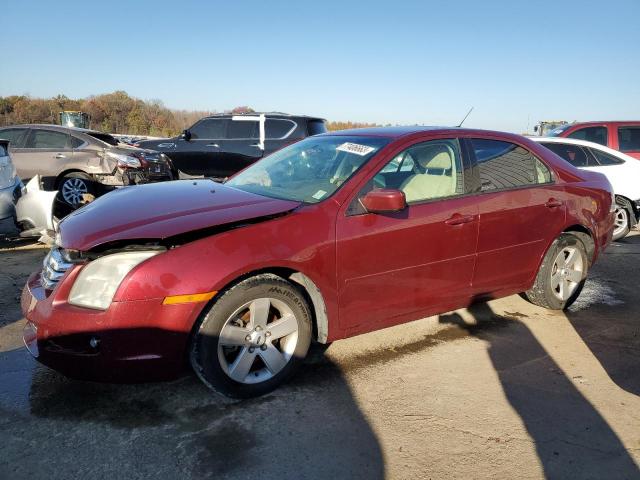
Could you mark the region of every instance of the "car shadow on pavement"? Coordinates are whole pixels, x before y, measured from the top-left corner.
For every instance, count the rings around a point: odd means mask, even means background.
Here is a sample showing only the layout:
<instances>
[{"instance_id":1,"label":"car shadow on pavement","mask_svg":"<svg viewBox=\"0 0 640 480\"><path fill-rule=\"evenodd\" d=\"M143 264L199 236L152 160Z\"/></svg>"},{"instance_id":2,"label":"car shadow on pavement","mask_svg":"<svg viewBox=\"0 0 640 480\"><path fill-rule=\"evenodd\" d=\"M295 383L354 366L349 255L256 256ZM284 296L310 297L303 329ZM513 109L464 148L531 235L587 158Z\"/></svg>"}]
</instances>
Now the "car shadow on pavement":
<instances>
[{"instance_id":1,"label":"car shadow on pavement","mask_svg":"<svg viewBox=\"0 0 640 480\"><path fill-rule=\"evenodd\" d=\"M489 357L500 380L505 396L522 421L535 447L546 478L551 479L584 478L639 478L640 471L620 440L605 420L564 374L562 370L548 354L526 325L521 321L496 315L487 303L476 303L467 308L477 323L468 323L457 313L441 315L440 322L455 325L487 343ZM507 329L486 329L483 325L496 322L508 322L512 325Z\"/></svg>"},{"instance_id":2,"label":"car shadow on pavement","mask_svg":"<svg viewBox=\"0 0 640 480\"><path fill-rule=\"evenodd\" d=\"M245 400L231 400L211 392L191 372L172 382L137 384L110 384L79 381L67 378L33 361L24 350L0 354L12 357L13 380L0 373L0 384L11 379L13 392L0 387L0 419L3 454L0 460L0 478L39 478L50 474L52 462L56 464L55 478L75 478L83 472L99 472L100 478L284 478L353 478L384 479L384 464L381 448L339 368L323 355L324 349L315 345L308 361L293 381L262 397ZM20 393L18 376L32 378ZM25 454L29 455L29 463L22 460Z\"/></svg>"}]
</instances>

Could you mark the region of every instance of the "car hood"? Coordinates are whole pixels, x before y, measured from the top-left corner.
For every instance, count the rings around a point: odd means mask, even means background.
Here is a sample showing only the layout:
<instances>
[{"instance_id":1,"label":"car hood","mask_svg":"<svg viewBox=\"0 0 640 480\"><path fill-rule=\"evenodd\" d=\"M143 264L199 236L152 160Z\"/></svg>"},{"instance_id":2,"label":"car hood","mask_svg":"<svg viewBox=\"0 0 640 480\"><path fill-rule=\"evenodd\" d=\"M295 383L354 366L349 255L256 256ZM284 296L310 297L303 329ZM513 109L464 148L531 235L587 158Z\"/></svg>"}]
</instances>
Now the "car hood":
<instances>
[{"instance_id":1,"label":"car hood","mask_svg":"<svg viewBox=\"0 0 640 480\"><path fill-rule=\"evenodd\" d=\"M195 231L239 222L264 218L291 211L299 206L301 202L275 199L238 190L206 179L164 182L123 188L103 196L69 215L60 223L58 243L63 248L86 251L107 243L126 240L159 240Z\"/></svg>"}]
</instances>

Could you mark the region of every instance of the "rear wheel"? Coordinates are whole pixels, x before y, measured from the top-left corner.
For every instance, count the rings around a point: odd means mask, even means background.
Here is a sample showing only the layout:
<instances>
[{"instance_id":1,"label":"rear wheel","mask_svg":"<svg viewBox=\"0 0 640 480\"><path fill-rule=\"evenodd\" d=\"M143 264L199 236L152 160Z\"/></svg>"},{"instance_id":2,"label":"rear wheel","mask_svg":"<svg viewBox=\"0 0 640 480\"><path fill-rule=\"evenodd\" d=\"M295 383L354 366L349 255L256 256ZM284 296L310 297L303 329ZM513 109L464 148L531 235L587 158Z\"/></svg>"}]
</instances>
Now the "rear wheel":
<instances>
[{"instance_id":1,"label":"rear wheel","mask_svg":"<svg viewBox=\"0 0 640 480\"><path fill-rule=\"evenodd\" d=\"M555 310L562 310L568 308L578 297L584 285L588 269L588 260L585 247L582 241L572 234L562 234L553 243L545 255L532 288L523 294L524 298L536 305Z\"/></svg>"},{"instance_id":2,"label":"rear wheel","mask_svg":"<svg viewBox=\"0 0 640 480\"><path fill-rule=\"evenodd\" d=\"M616 205L613 234L613 240L616 241L625 237L629 233L631 226L629 211L630 207L629 202L624 199L616 199Z\"/></svg>"},{"instance_id":3,"label":"rear wheel","mask_svg":"<svg viewBox=\"0 0 640 480\"><path fill-rule=\"evenodd\" d=\"M210 309L197 328L192 342L191 363L198 376L212 389L229 397L244 398L262 395L274 389L289 378L303 361L307 353L311 338L311 316L309 307L298 287L274 275L261 275L241 282L223 294Z\"/></svg>"},{"instance_id":4,"label":"rear wheel","mask_svg":"<svg viewBox=\"0 0 640 480\"><path fill-rule=\"evenodd\" d=\"M85 194L91 194L91 177L88 175L81 172L75 172L65 175L59 186L59 190L62 197L65 202L74 207L78 207L83 202Z\"/></svg>"}]
</instances>

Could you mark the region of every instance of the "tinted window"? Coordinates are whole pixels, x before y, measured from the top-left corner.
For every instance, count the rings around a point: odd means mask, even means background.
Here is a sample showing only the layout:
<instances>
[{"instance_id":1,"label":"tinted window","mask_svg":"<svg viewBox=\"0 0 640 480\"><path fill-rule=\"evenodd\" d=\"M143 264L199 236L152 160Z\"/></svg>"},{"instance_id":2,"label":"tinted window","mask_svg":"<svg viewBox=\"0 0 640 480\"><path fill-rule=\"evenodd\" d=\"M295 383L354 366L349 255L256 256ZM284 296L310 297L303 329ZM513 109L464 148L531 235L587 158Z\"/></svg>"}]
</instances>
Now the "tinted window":
<instances>
[{"instance_id":1,"label":"tinted window","mask_svg":"<svg viewBox=\"0 0 640 480\"><path fill-rule=\"evenodd\" d=\"M578 139L592 142L607 146L607 131L606 127L597 126L599 127L586 127L575 131L568 135L568 138Z\"/></svg>"},{"instance_id":2,"label":"tinted window","mask_svg":"<svg viewBox=\"0 0 640 480\"><path fill-rule=\"evenodd\" d=\"M610 154L596 149L590 149L591 152L595 157L599 165L605 166L610 165L617 165L625 163L625 161Z\"/></svg>"},{"instance_id":3,"label":"tinted window","mask_svg":"<svg viewBox=\"0 0 640 480\"><path fill-rule=\"evenodd\" d=\"M71 136L71 145L74 149L78 148L85 143L83 140L77 137Z\"/></svg>"},{"instance_id":4,"label":"tinted window","mask_svg":"<svg viewBox=\"0 0 640 480\"><path fill-rule=\"evenodd\" d=\"M196 124L190 129L191 137L194 139L221 139L225 138L225 127L228 120L220 119L204 119Z\"/></svg>"},{"instance_id":5,"label":"tinted window","mask_svg":"<svg viewBox=\"0 0 640 480\"><path fill-rule=\"evenodd\" d=\"M462 173L460 150L457 140L450 140L444 139L420 143L409 148L397 156L381 169L374 179L375 186L383 188L398 188L404 192L408 203L447 197L463 193L461 177ZM410 173L404 173L409 166ZM401 181L396 181L395 176L399 177Z\"/></svg>"},{"instance_id":6,"label":"tinted window","mask_svg":"<svg viewBox=\"0 0 640 480\"><path fill-rule=\"evenodd\" d=\"M583 147L576 145L549 143L543 143L544 146L555 153L566 161L577 167L593 166L593 163L590 159L586 151Z\"/></svg>"},{"instance_id":7,"label":"tinted window","mask_svg":"<svg viewBox=\"0 0 640 480\"><path fill-rule=\"evenodd\" d=\"M488 191L512 188L542 183L551 182L551 175L547 167L530 152L524 148L509 142L485 139L471 139L471 145L474 150L478 164L482 191Z\"/></svg>"},{"instance_id":8,"label":"tinted window","mask_svg":"<svg viewBox=\"0 0 640 480\"><path fill-rule=\"evenodd\" d=\"M295 127L295 123L289 120L267 119L265 123L265 137L268 139L279 139L285 137Z\"/></svg>"},{"instance_id":9,"label":"tinted window","mask_svg":"<svg viewBox=\"0 0 640 480\"><path fill-rule=\"evenodd\" d=\"M4 144L0 144L0 157L8 156L7 155L8 153L6 148Z\"/></svg>"},{"instance_id":10,"label":"tinted window","mask_svg":"<svg viewBox=\"0 0 640 480\"><path fill-rule=\"evenodd\" d=\"M23 128L16 128L14 129L8 129L0 131L0 139L10 140L10 147L17 148L22 146L24 134L27 130Z\"/></svg>"},{"instance_id":11,"label":"tinted window","mask_svg":"<svg viewBox=\"0 0 640 480\"><path fill-rule=\"evenodd\" d=\"M37 130L32 130L26 145L27 148L56 149L63 149L67 148L68 136L66 133L55 131L35 129Z\"/></svg>"},{"instance_id":12,"label":"tinted window","mask_svg":"<svg viewBox=\"0 0 640 480\"><path fill-rule=\"evenodd\" d=\"M327 131L326 122L323 120L310 120L308 123L308 131L309 135L316 135L320 134L328 132Z\"/></svg>"},{"instance_id":13,"label":"tinted window","mask_svg":"<svg viewBox=\"0 0 640 480\"><path fill-rule=\"evenodd\" d=\"M640 151L640 127L619 127L618 130L619 146L619 150L624 152L629 151Z\"/></svg>"},{"instance_id":14,"label":"tinted window","mask_svg":"<svg viewBox=\"0 0 640 480\"><path fill-rule=\"evenodd\" d=\"M229 139L257 139L258 135L259 123L255 121L244 121L232 120L228 122L226 138Z\"/></svg>"},{"instance_id":15,"label":"tinted window","mask_svg":"<svg viewBox=\"0 0 640 480\"><path fill-rule=\"evenodd\" d=\"M96 132L84 132L88 135L101 141L113 146L117 146L119 142L118 141L115 137L106 133Z\"/></svg>"}]
</instances>

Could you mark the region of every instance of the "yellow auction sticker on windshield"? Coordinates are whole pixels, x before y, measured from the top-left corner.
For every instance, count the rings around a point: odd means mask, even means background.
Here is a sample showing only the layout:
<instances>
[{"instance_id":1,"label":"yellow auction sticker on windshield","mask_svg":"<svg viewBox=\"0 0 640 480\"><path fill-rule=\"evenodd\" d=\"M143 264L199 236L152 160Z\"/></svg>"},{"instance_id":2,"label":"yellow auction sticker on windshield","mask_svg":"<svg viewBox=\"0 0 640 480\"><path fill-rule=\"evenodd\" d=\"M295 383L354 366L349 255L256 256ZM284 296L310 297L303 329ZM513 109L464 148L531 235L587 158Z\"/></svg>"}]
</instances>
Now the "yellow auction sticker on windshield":
<instances>
[{"instance_id":1,"label":"yellow auction sticker on windshield","mask_svg":"<svg viewBox=\"0 0 640 480\"><path fill-rule=\"evenodd\" d=\"M359 144L347 142L336 147L336 150L355 154L360 156L364 156L376 150L376 148L374 147Z\"/></svg>"}]
</instances>

